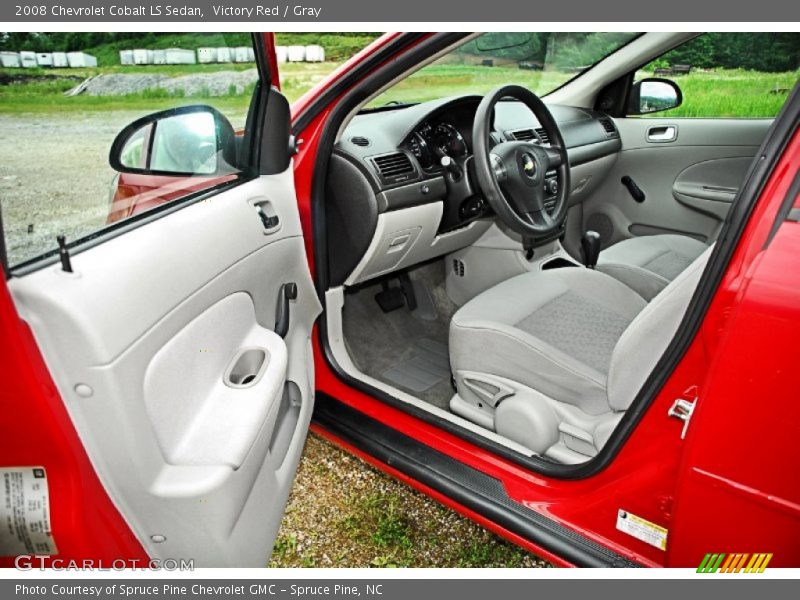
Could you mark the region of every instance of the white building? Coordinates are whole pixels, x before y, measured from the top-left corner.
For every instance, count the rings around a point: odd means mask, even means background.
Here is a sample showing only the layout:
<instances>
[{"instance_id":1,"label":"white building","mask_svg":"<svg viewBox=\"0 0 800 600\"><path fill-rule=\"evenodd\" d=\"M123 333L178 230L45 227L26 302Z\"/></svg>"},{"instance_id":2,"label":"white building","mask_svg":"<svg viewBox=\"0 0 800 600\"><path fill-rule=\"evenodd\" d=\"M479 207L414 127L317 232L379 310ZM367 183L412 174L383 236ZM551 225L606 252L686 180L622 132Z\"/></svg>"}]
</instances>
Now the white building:
<instances>
[{"instance_id":1,"label":"white building","mask_svg":"<svg viewBox=\"0 0 800 600\"><path fill-rule=\"evenodd\" d=\"M233 61L237 63L243 63L250 62L249 57L249 52L250 48L246 47L236 47L232 49L233 51Z\"/></svg>"},{"instance_id":2,"label":"white building","mask_svg":"<svg viewBox=\"0 0 800 600\"><path fill-rule=\"evenodd\" d=\"M52 54L53 62L52 66L56 68L65 68L69 66L67 56L65 52L53 52Z\"/></svg>"},{"instance_id":3,"label":"white building","mask_svg":"<svg viewBox=\"0 0 800 600\"><path fill-rule=\"evenodd\" d=\"M153 55L151 50L143 49L133 49L133 61L135 65L145 65L152 64L153 60Z\"/></svg>"},{"instance_id":4,"label":"white building","mask_svg":"<svg viewBox=\"0 0 800 600\"><path fill-rule=\"evenodd\" d=\"M176 65L177 64L196 64L196 56L194 50L190 50L178 48L170 48L166 50L166 64Z\"/></svg>"},{"instance_id":5,"label":"white building","mask_svg":"<svg viewBox=\"0 0 800 600\"><path fill-rule=\"evenodd\" d=\"M207 64L217 62L217 49L208 47L197 48L197 61L202 64Z\"/></svg>"},{"instance_id":6,"label":"white building","mask_svg":"<svg viewBox=\"0 0 800 600\"><path fill-rule=\"evenodd\" d=\"M217 47L216 50L216 59L218 63L228 63L232 61L232 55L231 48L227 47Z\"/></svg>"},{"instance_id":7,"label":"white building","mask_svg":"<svg viewBox=\"0 0 800 600\"><path fill-rule=\"evenodd\" d=\"M20 51L20 60L22 68L34 68L38 66L36 55L36 53L29 51Z\"/></svg>"},{"instance_id":8,"label":"white building","mask_svg":"<svg viewBox=\"0 0 800 600\"><path fill-rule=\"evenodd\" d=\"M94 56L81 52L70 52L66 54L68 63L70 68L93 67L97 67L97 60Z\"/></svg>"},{"instance_id":9,"label":"white building","mask_svg":"<svg viewBox=\"0 0 800 600\"><path fill-rule=\"evenodd\" d=\"M16 52L2 51L0 54L0 65L5 68L21 68L20 54Z\"/></svg>"},{"instance_id":10,"label":"white building","mask_svg":"<svg viewBox=\"0 0 800 600\"><path fill-rule=\"evenodd\" d=\"M325 58L325 52L323 47L319 45L309 45L305 47L305 62L324 62Z\"/></svg>"},{"instance_id":11,"label":"white building","mask_svg":"<svg viewBox=\"0 0 800 600\"><path fill-rule=\"evenodd\" d=\"M53 67L53 57L52 53L46 52L36 53L36 61L38 66L43 67Z\"/></svg>"},{"instance_id":12,"label":"white building","mask_svg":"<svg viewBox=\"0 0 800 600\"><path fill-rule=\"evenodd\" d=\"M134 50L122 50L119 52L120 60L120 65L134 65Z\"/></svg>"},{"instance_id":13,"label":"white building","mask_svg":"<svg viewBox=\"0 0 800 600\"><path fill-rule=\"evenodd\" d=\"M287 62L303 62L305 59L305 47L298 45L292 45L287 47Z\"/></svg>"},{"instance_id":14,"label":"white building","mask_svg":"<svg viewBox=\"0 0 800 600\"><path fill-rule=\"evenodd\" d=\"M286 63L288 54L287 47L285 46L276 46L275 49L277 62L280 64Z\"/></svg>"}]
</instances>

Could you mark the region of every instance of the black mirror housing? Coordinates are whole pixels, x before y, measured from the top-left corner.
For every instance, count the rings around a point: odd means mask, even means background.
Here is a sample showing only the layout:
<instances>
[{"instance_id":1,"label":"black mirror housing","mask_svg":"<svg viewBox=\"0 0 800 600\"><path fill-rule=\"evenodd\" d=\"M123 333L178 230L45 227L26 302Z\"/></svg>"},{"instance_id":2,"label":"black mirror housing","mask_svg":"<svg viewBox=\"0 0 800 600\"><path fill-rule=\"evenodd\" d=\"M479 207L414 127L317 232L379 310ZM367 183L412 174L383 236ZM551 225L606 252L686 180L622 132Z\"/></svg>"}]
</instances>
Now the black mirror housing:
<instances>
[{"instance_id":1,"label":"black mirror housing","mask_svg":"<svg viewBox=\"0 0 800 600\"><path fill-rule=\"evenodd\" d=\"M183 177L214 177L238 172L235 131L227 118L215 108L205 105L190 105L157 112L138 119L127 126L119 133L112 144L109 155L110 167L121 173Z\"/></svg>"},{"instance_id":2,"label":"black mirror housing","mask_svg":"<svg viewBox=\"0 0 800 600\"><path fill-rule=\"evenodd\" d=\"M663 78L645 78L633 84L629 93L627 115L643 115L672 109L682 105L683 95L681 89L674 81Z\"/></svg>"}]
</instances>

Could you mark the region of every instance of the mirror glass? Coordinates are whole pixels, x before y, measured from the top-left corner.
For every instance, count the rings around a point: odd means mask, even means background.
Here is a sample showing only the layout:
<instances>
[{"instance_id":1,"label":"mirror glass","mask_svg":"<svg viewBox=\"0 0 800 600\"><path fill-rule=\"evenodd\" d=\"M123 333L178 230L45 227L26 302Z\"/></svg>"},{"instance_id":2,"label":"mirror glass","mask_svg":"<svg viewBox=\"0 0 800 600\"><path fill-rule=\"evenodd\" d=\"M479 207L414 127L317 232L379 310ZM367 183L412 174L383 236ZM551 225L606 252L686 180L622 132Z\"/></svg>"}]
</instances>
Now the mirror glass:
<instances>
[{"instance_id":1,"label":"mirror glass","mask_svg":"<svg viewBox=\"0 0 800 600\"><path fill-rule=\"evenodd\" d=\"M640 101L639 112L642 114L666 110L678 106L678 93L674 86L664 81L650 80L643 80L640 85L640 93L639 97Z\"/></svg>"},{"instance_id":2,"label":"mirror glass","mask_svg":"<svg viewBox=\"0 0 800 600\"><path fill-rule=\"evenodd\" d=\"M216 121L213 114L209 112L191 112L164 117L156 121L146 124L129 136L119 155L121 165L129 169L154 171L165 173L210 175L217 171L217 153L218 145Z\"/></svg>"}]
</instances>

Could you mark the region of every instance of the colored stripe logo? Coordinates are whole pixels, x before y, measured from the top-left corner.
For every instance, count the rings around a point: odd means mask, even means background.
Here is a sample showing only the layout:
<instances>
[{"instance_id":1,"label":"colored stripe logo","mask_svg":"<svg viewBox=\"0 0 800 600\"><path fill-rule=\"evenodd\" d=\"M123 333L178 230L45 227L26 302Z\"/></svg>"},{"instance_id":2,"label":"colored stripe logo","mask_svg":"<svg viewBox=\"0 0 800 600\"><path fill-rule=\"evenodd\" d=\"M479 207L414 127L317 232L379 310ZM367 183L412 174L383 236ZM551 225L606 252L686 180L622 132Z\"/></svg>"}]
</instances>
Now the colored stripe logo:
<instances>
[{"instance_id":1,"label":"colored stripe logo","mask_svg":"<svg viewBox=\"0 0 800 600\"><path fill-rule=\"evenodd\" d=\"M733 553L729 554L721 553L707 553L697 569L697 573L763 573L767 567L773 555L772 553Z\"/></svg>"}]
</instances>

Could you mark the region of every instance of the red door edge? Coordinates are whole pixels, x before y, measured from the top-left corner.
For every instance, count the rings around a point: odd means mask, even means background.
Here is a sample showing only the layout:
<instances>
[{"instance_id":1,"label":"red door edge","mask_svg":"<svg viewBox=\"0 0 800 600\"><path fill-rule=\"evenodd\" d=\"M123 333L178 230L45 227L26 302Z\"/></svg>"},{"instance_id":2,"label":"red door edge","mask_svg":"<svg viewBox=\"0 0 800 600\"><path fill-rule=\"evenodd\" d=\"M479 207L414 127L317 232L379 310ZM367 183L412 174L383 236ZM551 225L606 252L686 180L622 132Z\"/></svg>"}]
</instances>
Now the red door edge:
<instances>
[{"instance_id":1,"label":"red door edge","mask_svg":"<svg viewBox=\"0 0 800 600\"><path fill-rule=\"evenodd\" d=\"M83 560L90 559L104 566L142 566L150 559L99 480L40 352L30 328L20 317L4 280L0 290L0 337L3 341L4 356L0 363L0 379L3 383L0 416L0 467L45 467L49 496L51 530L58 554L43 562L50 566L54 557L61 561ZM0 557L0 567L14 567L14 557Z\"/></svg>"}]
</instances>

